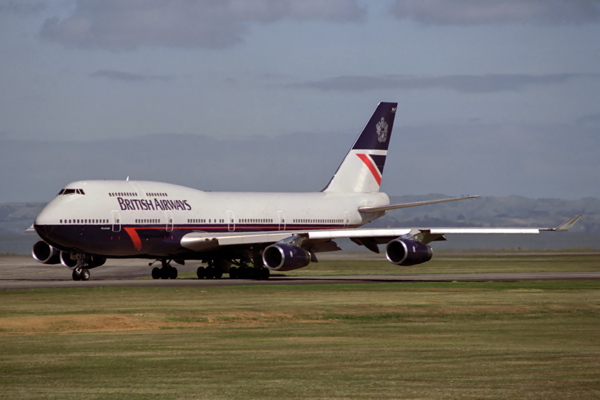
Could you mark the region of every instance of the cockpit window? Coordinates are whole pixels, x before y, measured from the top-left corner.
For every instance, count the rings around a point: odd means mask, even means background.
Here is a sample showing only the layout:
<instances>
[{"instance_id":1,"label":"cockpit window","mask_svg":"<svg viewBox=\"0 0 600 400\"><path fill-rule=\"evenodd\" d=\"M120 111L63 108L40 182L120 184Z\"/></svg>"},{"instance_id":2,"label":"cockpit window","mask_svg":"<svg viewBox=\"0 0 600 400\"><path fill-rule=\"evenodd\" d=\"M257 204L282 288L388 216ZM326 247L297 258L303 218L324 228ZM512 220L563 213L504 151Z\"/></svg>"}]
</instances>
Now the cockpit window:
<instances>
[{"instance_id":1,"label":"cockpit window","mask_svg":"<svg viewBox=\"0 0 600 400\"><path fill-rule=\"evenodd\" d=\"M76 194L85 195L85 192L82 190L84 189L62 189L59 193L58 195L69 195Z\"/></svg>"}]
</instances>

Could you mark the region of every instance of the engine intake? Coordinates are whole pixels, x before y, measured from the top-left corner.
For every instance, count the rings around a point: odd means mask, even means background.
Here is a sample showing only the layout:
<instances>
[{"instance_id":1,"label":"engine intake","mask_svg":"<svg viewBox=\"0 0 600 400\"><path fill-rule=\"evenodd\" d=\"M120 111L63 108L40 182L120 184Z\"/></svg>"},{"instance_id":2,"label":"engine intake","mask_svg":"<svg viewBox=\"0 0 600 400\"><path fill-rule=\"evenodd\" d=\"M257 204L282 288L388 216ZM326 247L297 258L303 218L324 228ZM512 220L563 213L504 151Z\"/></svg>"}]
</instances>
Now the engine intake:
<instances>
[{"instance_id":1,"label":"engine intake","mask_svg":"<svg viewBox=\"0 0 600 400\"><path fill-rule=\"evenodd\" d=\"M41 240L36 242L33 246L32 252L32 256L38 261L45 264L60 264L60 251Z\"/></svg>"},{"instance_id":2,"label":"engine intake","mask_svg":"<svg viewBox=\"0 0 600 400\"><path fill-rule=\"evenodd\" d=\"M263 253L263 264L271 270L282 271L289 271L305 267L311 262L311 256L309 252L297 246L282 244L273 244L266 248Z\"/></svg>"},{"instance_id":3,"label":"engine intake","mask_svg":"<svg viewBox=\"0 0 600 400\"><path fill-rule=\"evenodd\" d=\"M64 252L64 251L60 253L60 261L63 266L70 268L74 268L77 264L77 259L73 259L70 252Z\"/></svg>"},{"instance_id":4,"label":"engine intake","mask_svg":"<svg viewBox=\"0 0 600 400\"><path fill-rule=\"evenodd\" d=\"M106 258L99 256L93 255L91 255L86 258L87 265L88 263L88 268L95 268L104 265L106 261Z\"/></svg>"},{"instance_id":5,"label":"engine intake","mask_svg":"<svg viewBox=\"0 0 600 400\"><path fill-rule=\"evenodd\" d=\"M420 264L431 260L433 253L431 248L427 245L420 242L403 239L395 239L387 244L386 249L386 258L392 263L396 265L409 266Z\"/></svg>"}]
</instances>

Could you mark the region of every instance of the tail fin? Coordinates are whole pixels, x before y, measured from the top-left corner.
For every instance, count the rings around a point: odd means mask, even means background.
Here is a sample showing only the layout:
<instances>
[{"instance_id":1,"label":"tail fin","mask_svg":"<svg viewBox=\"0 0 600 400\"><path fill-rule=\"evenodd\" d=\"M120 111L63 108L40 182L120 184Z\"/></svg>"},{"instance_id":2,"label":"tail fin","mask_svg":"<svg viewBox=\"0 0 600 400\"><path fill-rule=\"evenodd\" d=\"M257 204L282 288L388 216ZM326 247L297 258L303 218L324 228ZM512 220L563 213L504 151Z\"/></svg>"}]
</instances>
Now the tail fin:
<instances>
[{"instance_id":1,"label":"tail fin","mask_svg":"<svg viewBox=\"0 0 600 400\"><path fill-rule=\"evenodd\" d=\"M323 192L351 192L360 193L379 192L383 171L397 107L397 103L385 103L380 103L362 132L346 156L328 185Z\"/></svg>"}]
</instances>

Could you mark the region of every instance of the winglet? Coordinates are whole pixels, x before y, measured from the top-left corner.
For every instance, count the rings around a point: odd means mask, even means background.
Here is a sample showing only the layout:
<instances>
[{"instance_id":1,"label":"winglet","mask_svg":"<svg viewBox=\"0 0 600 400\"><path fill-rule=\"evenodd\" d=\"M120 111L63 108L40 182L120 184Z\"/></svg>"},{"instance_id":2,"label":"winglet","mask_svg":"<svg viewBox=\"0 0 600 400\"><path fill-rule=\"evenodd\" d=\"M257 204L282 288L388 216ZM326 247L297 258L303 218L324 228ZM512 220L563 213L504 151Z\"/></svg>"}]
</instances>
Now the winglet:
<instances>
[{"instance_id":1,"label":"winglet","mask_svg":"<svg viewBox=\"0 0 600 400\"><path fill-rule=\"evenodd\" d=\"M543 231L556 231L560 232L567 231L581 218L581 215L577 215L564 222L557 227L555 228L543 228L539 230Z\"/></svg>"}]
</instances>

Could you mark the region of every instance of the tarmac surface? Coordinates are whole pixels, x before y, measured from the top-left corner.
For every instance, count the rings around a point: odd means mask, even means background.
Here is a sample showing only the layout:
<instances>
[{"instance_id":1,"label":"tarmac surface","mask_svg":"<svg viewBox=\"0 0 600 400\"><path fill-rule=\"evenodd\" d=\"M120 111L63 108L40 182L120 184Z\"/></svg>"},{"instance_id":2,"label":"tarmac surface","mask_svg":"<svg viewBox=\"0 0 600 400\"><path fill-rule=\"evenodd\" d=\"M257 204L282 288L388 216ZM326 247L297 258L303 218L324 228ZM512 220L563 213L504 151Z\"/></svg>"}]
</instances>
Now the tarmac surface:
<instances>
[{"instance_id":1,"label":"tarmac surface","mask_svg":"<svg viewBox=\"0 0 600 400\"><path fill-rule=\"evenodd\" d=\"M600 271L576 272L493 273L394 274L311 276L287 276L283 273L273 273L269 280L229 279L226 274L223 279L206 279L182 278L165 280L143 279L149 277L151 269L147 261L138 259L113 261L104 266L91 270L92 278L88 281L72 281L71 271L61 265L43 265L28 257L18 256L0 257L0 290L13 289L94 287L144 286L149 287L211 287L265 285L349 284L370 283L415 282L471 282L502 281L507 282L520 281L559 280L600 280ZM176 266L180 272L195 271L196 266Z\"/></svg>"}]
</instances>

